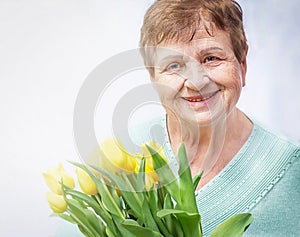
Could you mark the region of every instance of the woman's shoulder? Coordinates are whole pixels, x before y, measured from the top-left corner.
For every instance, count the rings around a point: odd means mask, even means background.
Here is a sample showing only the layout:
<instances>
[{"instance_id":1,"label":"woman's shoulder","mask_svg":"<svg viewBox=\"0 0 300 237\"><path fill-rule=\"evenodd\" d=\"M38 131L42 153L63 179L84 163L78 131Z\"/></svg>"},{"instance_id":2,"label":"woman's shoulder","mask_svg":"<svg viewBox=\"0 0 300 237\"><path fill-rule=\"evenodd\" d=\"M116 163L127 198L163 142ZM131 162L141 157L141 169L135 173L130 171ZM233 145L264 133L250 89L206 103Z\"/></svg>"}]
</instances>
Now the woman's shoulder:
<instances>
[{"instance_id":1,"label":"woman's shoulder","mask_svg":"<svg viewBox=\"0 0 300 237\"><path fill-rule=\"evenodd\" d=\"M288 156L299 157L300 155L300 146L299 142L295 141L294 140L275 131L263 125L256 121L253 121L254 126L253 129L251 136L255 137L254 138L252 142L253 143L262 147L265 152L269 151L270 152L273 150L278 152L280 154ZM264 149L269 148L267 151Z\"/></svg>"}]
</instances>

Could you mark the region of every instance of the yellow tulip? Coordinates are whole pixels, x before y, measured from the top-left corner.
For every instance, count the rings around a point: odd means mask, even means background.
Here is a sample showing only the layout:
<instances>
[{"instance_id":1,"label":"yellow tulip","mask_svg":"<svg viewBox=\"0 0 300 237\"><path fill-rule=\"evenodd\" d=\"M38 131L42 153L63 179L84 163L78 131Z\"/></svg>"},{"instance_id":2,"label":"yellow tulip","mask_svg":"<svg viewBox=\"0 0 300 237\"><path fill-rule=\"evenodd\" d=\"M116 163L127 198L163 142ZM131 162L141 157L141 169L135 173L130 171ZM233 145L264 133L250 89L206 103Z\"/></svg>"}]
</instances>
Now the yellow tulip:
<instances>
[{"instance_id":1,"label":"yellow tulip","mask_svg":"<svg viewBox=\"0 0 300 237\"><path fill-rule=\"evenodd\" d=\"M67 204L63 196L52 192L47 192L46 195L47 200L51 209L56 213L64 213L67 208Z\"/></svg>"},{"instance_id":2,"label":"yellow tulip","mask_svg":"<svg viewBox=\"0 0 300 237\"><path fill-rule=\"evenodd\" d=\"M141 145L141 151L142 155L145 159L145 172L149 179L148 181L148 185L152 182L154 183L159 181L159 180L158 176L154 170L152 157L150 152L147 148L146 145L150 146L152 148L166 161L168 160L165 157L163 147L157 143L153 140L152 141Z\"/></svg>"},{"instance_id":3,"label":"yellow tulip","mask_svg":"<svg viewBox=\"0 0 300 237\"><path fill-rule=\"evenodd\" d=\"M127 152L121 143L119 139L107 139L102 142L100 146L101 152L102 152L101 163L102 168L112 172L118 172L122 171L129 172L135 172L138 162L136 158Z\"/></svg>"},{"instance_id":4,"label":"yellow tulip","mask_svg":"<svg viewBox=\"0 0 300 237\"><path fill-rule=\"evenodd\" d=\"M43 173L44 178L48 187L49 187L51 191L57 194L62 194L61 189L61 181L65 185L72 189L75 187L74 179L69 175L66 172L61 164L59 164L57 168L50 168L47 172Z\"/></svg>"},{"instance_id":5,"label":"yellow tulip","mask_svg":"<svg viewBox=\"0 0 300 237\"><path fill-rule=\"evenodd\" d=\"M77 167L76 169L76 173L81 190L86 194L90 195L94 195L98 193L98 190L95 183L91 177L86 171L82 169Z\"/></svg>"}]
</instances>

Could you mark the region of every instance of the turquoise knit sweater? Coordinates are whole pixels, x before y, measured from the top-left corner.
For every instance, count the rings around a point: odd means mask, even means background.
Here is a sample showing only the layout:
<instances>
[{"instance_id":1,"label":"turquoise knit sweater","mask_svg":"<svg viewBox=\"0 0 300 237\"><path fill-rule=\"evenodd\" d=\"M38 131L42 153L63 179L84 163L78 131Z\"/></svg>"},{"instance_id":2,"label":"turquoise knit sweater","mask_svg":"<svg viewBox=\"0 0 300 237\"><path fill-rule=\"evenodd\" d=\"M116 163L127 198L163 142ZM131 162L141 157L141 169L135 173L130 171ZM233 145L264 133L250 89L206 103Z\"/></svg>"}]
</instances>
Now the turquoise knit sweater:
<instances>
[{"instance_id":1,"label":"turquoise knit sweater","mask_svg":"<svg viewBox=\"0 0 300 237\"><path fill-rule=\"evenodd\" d=\"M254 126L248 139L241 149L224 169L206 185L196 193L197 204L202 218L202 224L204 236L208 236L211 231L220 223L232 215L243 212L248 212L252 213L254 217L254 221L243 236L248 237L285 237L300 236L300 147L294 143L267 130L261 126L254 122ZM153 138L164 146L166 156L174 170L177 170L177 162L170 143L166 126L166 121L164 117L152 121L146 125L138 126L129 133L135 144L140 144L148 141Z\"/></svg>"},{"instance_id":2,"label":"turquoise knit sweater","mask_svg":"<svg viewBox=\"0 0 300 237\"><path fill-rule=\"evenodd\" d=\"M254 217L254 221L243 236L248 237L287 237L300 236L300 147L290 141L271 132L254 122L254 126L248 139L241 149L223 170L207 184L196 193L197 204L202 218L203 235L207 236L218 224L232 215L243 212L248 212L252 213ZM129 139L122 140L125 144L126 149L130 149L133 143L137 145L147 142L153 139L164 146L165 153L173 170L177 170L177 162L171 147L166 126L165 116L142 125L130 130L130 143L128 143ZM79 236L75 232L76 226L67 230L66 226L55 236Z\"/></svg>"}]
</instances>

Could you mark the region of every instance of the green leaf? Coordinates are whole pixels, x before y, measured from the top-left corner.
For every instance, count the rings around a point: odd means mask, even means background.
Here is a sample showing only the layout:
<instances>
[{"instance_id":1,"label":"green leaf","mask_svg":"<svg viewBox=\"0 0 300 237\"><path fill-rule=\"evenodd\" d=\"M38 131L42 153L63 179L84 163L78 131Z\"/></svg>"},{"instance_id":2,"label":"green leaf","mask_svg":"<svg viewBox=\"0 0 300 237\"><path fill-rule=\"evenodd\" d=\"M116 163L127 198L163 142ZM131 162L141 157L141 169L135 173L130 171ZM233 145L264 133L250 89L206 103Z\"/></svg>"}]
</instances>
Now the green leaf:
<instances>
[{"instance_id":1,"label":"green leaf","mask_svg":"<svg viewBox=\"0 0 300 237\"><path fill-rule=\"evenodd\" d=\"M115 233L108 228L106 230L106 236L109 237L119 237L115 235Z\"/></svg>"},{"instance_id":2,"label":"green leaf","mask_svg":"<svg viewBox=\"0 0 300 237\"><path fill-rule=\"evenodd\" d=\"M101 202L99 203L94 199L88 195L75 190L69 189L65 189L65 194L67 194L71 196L72 198L76 198L81 200L83 201L90 207L94 210L96 214L98 214L101 218L106 224L109 228L116 230L116 227L115 227L111 216L106 210L103 206ZM103 225L101 221L99 224L102 225ZM105 227L102 227L102 231L104 228ZM90 218L94 218L93 216Z\"/></svg>"},{"instance_id":3,"label":"green leaf","mask_svg":"<svg viewBox=\"0 0 300 237\"><path fill-rule=\"evenodd\" d=\"M107 226L106 229L107 232L107 229L111 230L112 232L119 233L115 224L113 220L113 216L109 215L111 214L107 212L106 209L103 204L100 198L100 195L92 195L93 199L99 204L99 208L103 211L104 215L100 215L102 219L103 219Z\"/></svg>"},{"instance_id":4,"label":"green leaf","mask_svg":"<svg viewBox=\"0 0 300 237\"><path fill-rule=\"evenodd\" d=\"M103 206L113 215L120 221L124 220L124 216L121 210L120 203L116 203L115 199L114 198L107 187L105 182L102 177L98 178L95 176L87 166L79 163L73 162L69 162L71 163L78 167L83 169L84 170L88 173L95 183L97 187L98 191L102 198Z\"/></svg>"},{"instance_id":5,"label":"green leaf","mask_svg":"<svg viewBox=\"0 0 300 237\"><path fill-rule=\"evenodd\" d=\"M179 167L178 173L179 177L180 195L180 202L178 202L178 204L179 208L188 212L198 212L198 210L196 202L192 178L188 160L184 144L182 143L178 151Z\"/></svg>"},{"instance_id":6,"label":"green leaf","mask_svg":"<svg viewBox=\"0 0 300 237\"><path fill-rule=\"evenodd\" d=\"M211 234L210 237L241 237L245 231L253 221L253 216L249 213L242 213L233 216L223 222L218 226L216 228Z\"/></svg>"},{"instance_id":7,"label":"green leaf","mask_svg":"<svg viewBox=\"0 0 300 237\"><path fill-rule=\"evenodd\" d=\"M124 174L121 176L116 175L101 168L92 166L93 168L107 177L112 180L112 181L118 188L121 193L123 198L125 201L130 207L134 213L138 218L142 218L142 197L141 193L137 192L136 191L133 186L128 179L128 177Z\"/></svg>"},{"instance_id":8,"label":"green leaf","mask_svg":"<svg viewBox=\"0 0 300 237\"><path fill-rule=\"evenodd\" d=\"M175 215L178 219L181 224L183 230L184 236L197 236L202 237L202 232L200 222L200 215L197 213L190 213L183 210L169 209L163 209L158 212L157 215L162 218L168 215Z\"/></svg>"},{"instance_id":9,"label":"green leaf","mask_svg":"<svg viewBox=\"0 0 300 237\"><path fill-rule=\"evenodd\" d=\"M137 191L139 191L139 192L144 190L145 188L145 161L144 157L143 157L140 163L140 166L137 178Z\"/></svg>"},{"instance_id":10,"label":"green leaf","mask_svg":"<svg viewBox=\"0 0 300 237\"><path fill-rule=\"evenodd\" d=\"M124 237L138 237L130 231L122 224L123 222L117 222L115 223L118 228L122 234L120 235L115 236L117 237L121 236Z\"/></svg>"},{"instance_id":11,"label":"green leaf","mask_svg":"<svg viewBox=\"0 0 300 237\"><path fill-rule=\"evenodd\" d=\"M180 192L179 190L177 178L176 179L175 175L167 163L159 154L159 153L152 148L150 146L146 145L147 149L148 149L152 156L154 171L158 174L160 182L160 185L165 187L165 188L176 201L180 201Z\"/></svg>"},{"instance_id":12,"label":"green leaf","mask_svg":"<svg viewBox=\"0 0 300 237\"><path fill-rule=\"evenodd\" d=\"M86 209L83 209L82 207L77 200L71 199L66 199L66 201L68 205L68 213L69 211L71 217L82 227L89 236L97 236L97 232L102 229L101 228L101 227L102 226L97 226L97 224L93 218L95 218L90 215L90 210ZM86 217L89 216L89 218ZM99 230L98 228L98 227L100 228Z\"/></svg>"},{"instance_id":13,"label":"green leaf","mask_svg":"<svg viewBox=\"0 0 300 237\"><path fill-rule=\"evenodd\" d=\"M109 191L115 202L116 204L117 202L118 207L122 207L122 203L120 198L117 193L116 188L116 186L114 185L106 185Z\"/></svg>"},{"instance_id":14,"label":"green leaf","mask_svg":"<svg viewBox=\"0 0 300 237\"><path fill-rule=\"evenodd\" d=\"M143 210L142 205L143 207L144 197L144 192L137 192L137 179L134 180L134 182L134 183L131 182L129 178L130 177L123 173L122 176L126 186L124 187L128 188L129 191L121 190L122 197L123 197L126 202L134 212L137 217L140 218L142 217ZM131 179L132 180L133 182L133 179Z\"/></svg>"},{"instance_id":15,"label":"green leaf","mask_svg":"<svg viewBox=\"0 0 300 237\"><path fill-rule=\"evenodd\" d=\"M73 198L77 198L80 199L85 202L89 206L102 218L106 221L111 218L110 214L104 209L100 207L98 202L94 199L88 195L75 190L70 189L66 189L65 192L65 193L69 195Z\"/></svg>"},{"instance_id":16,"label":"green leaf","mask_svg":"<svg viewBox=\"0 0 300 237\"><path fill-rule=\"evenodd\" d=\"M189 213L183 210L171 209L163 209L159 211L158 210L157 216L161 218L167 216L167 215L176 214L174 215L180 214L184 214L188 216L200 215L197 213Z\"/></svg>"},{"instance_id":17,"label":"green leaf","mask_svg":"<svg viewBox=\"0 0 300 237\"><path fill-rule=\"evenodd\" d=\"M85 227L79 224L78 225L77 224L78 228L82 234L86 237L94 237L94 235L93 235L89 232L87 231Z\"/></svg>"},{"instance_id":18,"label":"green leaf","mask_svg":"<svg viewBox=\"0 0 300 237\"><path fill-rule=\"evenodd\" d=\"M101 198L103 205L111 214L112 215L120 221L124 219L125 218L121 210L122 210L119 203L116 203L107 186L106 185L105 180L104 182L103 178L100 178L100 181L98 185L99 193L101 196Z\"/></svg>"},{"instance_id":19,"label":"green leaf","mask_svg":"<svg viewBox=\"0 0 300 237\"><path fill-rule=\"evenodd\" d=\"M105 232L105 227L101 220L99 219L98 218L94 213L94 212L89 209L88 209L86 210L85 211L85 218L88 219L89 222L97 232L97 234L101 235L102 237Z\"/></svg>"},{"instance_id":20,"label":"green leaf","mask_svg":"<svg viewBox=\"0 0 300 237\"><path fill-rule=\"evenodd\" d=\"M168 193L170 195L160 183L158 183L158 185L156 187L157 192L158 202L161 207L160 209L162 209L162 208L164 204L165 197Z\"/></svg>"},{"instance_id":21,"label":"green leaf","mask_svg":"<svg viewBox=\"0 0 300 237\"><path fill-rule=\"evenodd\" d=\"M163 208L162 207L162 206L160 202L159 203L158 195L158 191L159 190L151 188L153 189L148 190L150 191L145 192L145 195L148 202L151 210L155 210L157 211Z\"/></svg>"},{"instance_id":22,"label":"green leaf","mask_svg":"<svg viewBox=\"0 0 300 237\"><path fill-rule=\"evenodd\" d=\"M156 190L155 190L152 189L147 192L146 191L147 196L147 200L149 204L152 215L161 233L166 237L172 237L169 230L168 229L162 219L161 219L157 216L157 212L162 209L162 206L158 199L158 194Z\"/></svg>"},{"instance_id":23,"label":"green leaf","mask_svg":"<svg viewBox=\"0 0 300 237\"><path fill-rule=\"evenodd\" d=\"M203 171L201 171L201 172L193 177L193 186L194 192L195 192L198 185L200 181L203 174Z\"/></svg>"},{"instance_id":24,"label":"green leaf","mask_svg":"<svg viewBox=\"0 0 300 237\"><path fill-rule=\"evenodd\" d=\"M165 215L163 218L166 226L169 231L173 236L180 237L184 237L184 235L181 224L180 223L176 217L176 216L172 215ZM174 206L171 198L169 194L167 193L165 197L164 205L164 209L174 209Z\"/></svg>"},{"instance_id":25,"label":"green leaf","mask_svg":"<svg viewBox=\"0 0 300 237\"><path fill-rule=\"evenodd\" d=\"M157 232L145 227L140 226L136 221L129 219L127 219L123 221L122 224L124 227L136 236L149 237L164 237L163 235Z\"/></svg>"},{"instance_id":26,"label":"green leaf","mask_svg":"<svg viewBox=\"0 0 300 237\"><path fill-rule=\"evenodd\" d=\"M159 230L157 224L152 215L149 204L147 199L144 199L143 205L142 208L143 217L142 221L144 222L146 228L147 227L155 231L159 232Z\"/></svg>"},{"instance_id":27,"label":"green leaf","mask_svg":"<svg viewBox=\"0 0 300 237\"><path fill-rule=\"evenodd\" d=\"M183 213L174 214L177 216L177 217L182 226L184 236L197 236L202 237L202 231L200 221L201 219L199 214L198 213L192 214Z\"/></svg>"}]
</instances>

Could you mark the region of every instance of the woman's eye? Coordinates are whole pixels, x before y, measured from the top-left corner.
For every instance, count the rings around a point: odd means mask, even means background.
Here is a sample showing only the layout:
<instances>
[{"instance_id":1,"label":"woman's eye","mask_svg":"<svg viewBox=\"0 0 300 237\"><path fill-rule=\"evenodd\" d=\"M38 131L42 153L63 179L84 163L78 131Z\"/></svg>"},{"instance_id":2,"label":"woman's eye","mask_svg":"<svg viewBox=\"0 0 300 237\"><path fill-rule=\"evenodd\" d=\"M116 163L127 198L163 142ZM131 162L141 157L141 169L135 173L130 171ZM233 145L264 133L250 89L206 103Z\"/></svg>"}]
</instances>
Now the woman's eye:
<instances>
[{"instance_id":1,"label":"woman's eye","mask_svg":"<svg viewBox=\"0 0 300 237\"><path fill-rule=\"evenodd\" d=\"M167 71L171 72L180 70L181 66L181 64L179 63L171 63L171 64L167 66Z\"/></svg>"},{"instance_id":2,"label":"woman's eye","mask_svg":"<svg viewBox=\"0 0 300 237\"><path fill-rule=\"evenodd\" d=\"M218 58L214 56L208 56L210 57L206 57L204 60L204 63L207 63L212 62L217 60Z\"/></svg>"}]
</instances>

